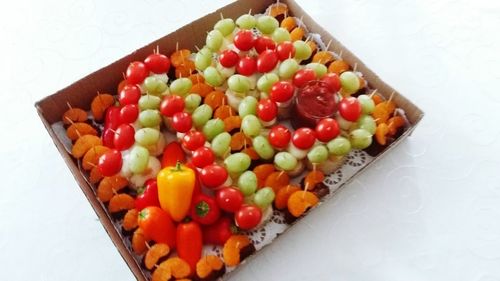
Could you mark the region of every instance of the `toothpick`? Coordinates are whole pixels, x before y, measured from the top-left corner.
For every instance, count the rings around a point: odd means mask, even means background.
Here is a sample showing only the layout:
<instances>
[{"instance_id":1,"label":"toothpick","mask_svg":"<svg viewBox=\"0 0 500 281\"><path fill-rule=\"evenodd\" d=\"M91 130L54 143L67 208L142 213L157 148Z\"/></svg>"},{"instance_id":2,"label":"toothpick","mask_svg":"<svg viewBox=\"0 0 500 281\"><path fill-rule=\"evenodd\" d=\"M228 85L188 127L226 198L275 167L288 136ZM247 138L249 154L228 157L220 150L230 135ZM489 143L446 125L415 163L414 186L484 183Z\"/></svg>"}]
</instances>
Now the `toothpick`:
<instances>
[{"instance_id":1,"label":"toothpick","mask_svg":"<svg viewBox=\"0 0 500 281\"><path fill-rule=\"evenodd\" d=\"M145 244L148 249L148 250L152 248L151 247L147 241L145 241Z\"/></svg>"},{"instance_id":2,"label":"toothpick","mask_svg":"<svg viewBox=\"0 0 500 281\"><path fill-rule=\"evenodd\" d=\"M389 98L388 102L392 101L392 99L395 93L395 91L392 91L392 92Z\"/></svg>"},{"instance_id":3,"label":"toothpick","mask_svg":"<svg viewBox=\"0 0 500 281\"><path fill-rule=\"evenodd\" d=\"M224 13L220 12L220 17L222 21L224 18L223 14Z\"/></svg>"},{"instance_id":4,"label":"toothpick","mask_svg":"<svg viewBox=\"0 0 500 281\"><path fill-rule=\"evenodd\" d=\"M159 50L159 45L156 45L156 53L159 54L160 53Z\"/></svg>"},{"instance_id":5,"label":"toothpick","mask_svg":"<svg viewBox=\"0 0 500 281\"><path fill-rule=\"evenodd\" d=\"M342 59L343 50L341 49L339 54L339 58Z\"/></svg>"},{"instance_id":6,"label":"toothpick","mask_svg":"<svg viewBox=\"0 0 500 281\"><path fill-rule=\"evenodd\" d=\"M377 89L372 90L374 91L368 96L371 98L377 93Z\"/></svg>"},{"instance_id":7,"label":"toothpick","mask_svg":"<svg viewBox=\"0 0 500 281\"><path fill-rule=\"evenodd\" d=\"M328 50L332 42L332 40L330 39L326 46L325 50Z\"/></svg>"},{"instance_id":8,"label":"toothpick","mask_svg":"<svg viewBox=\"0 0 500 281\"><path fill-rule=\"evenodd\" d=\"M302 15L299 20L298 27L301 27L303 22L303 15Z\"/></svg>"},{"instance_id":9,"label":"toothpick","mask_svg":"<svg viewBox=\"0 0 500 281\"><path fill-rule=\"evenodd\" d=\"M176 45L176 53L179 49L179 43L177 40Z\"/></svg>"},{"instance_id":10,"label":"toothpick","mask_svg":"<svg viewBox=\"0 0 500 281\"><path fill-rule=\"evenodd\" d=\"M66 103L69 109L73 109L70 103L67 101Z\"/></svg>"},{"instance_id":11,"label":"toothpick","mask_svg":"<svg viewBox=\"0 0 500 281\"><path fill-rule=\"evenodd\" d=\"M252 9L250 9L248 13L250 16L252 12Z\"/></svg>"},{"instance_id":12,"label":"toothpick","mask_svg":"<svg viewBox=\"0 0 500 281\"><path fill-rule=\"evenodd\" d=\"M356 72L357 66L359 64L355 63L353 68L353 72Z\"/></svg>"},{"instance_id":13,"label":"toothpick","mask_svg":"<svg viewBox=\"0 0 500 281\"><path fill-rule=\"evenodd\" d=\"M122 72L123 79L126 80L126 76L124 72Z\"/></svg>"},{"instance_id":14,"label":"toothpick","mask_svg":"<svg viewBox=\"0 0 500 281\"><path fill-rule=\"evenodd\" d=\"M198 53L200 51L199 47L196 45L195 44L195 48L197 51Z\"/></svg>"},{"instance_id":15,"label":"toothpick","mask_svg":"<svg viewBox=\"0 0 500 281\"><path fill-rule=\"evenodd\" d=\"M65 118L70 124L74 124L74 122L67 116L65 116Z\"/></svg>"},{"instance_id":16,"label":"toothpick","mask_svg":"<svg viewBox=\"0 0 500 281\"><path fill-rule=\"evenodd\" d=\"M91 162L88 161L84 163L86 163L86 164L94 168L97 168L97 165L96 165Z\"/></svg>"}]
</instances>

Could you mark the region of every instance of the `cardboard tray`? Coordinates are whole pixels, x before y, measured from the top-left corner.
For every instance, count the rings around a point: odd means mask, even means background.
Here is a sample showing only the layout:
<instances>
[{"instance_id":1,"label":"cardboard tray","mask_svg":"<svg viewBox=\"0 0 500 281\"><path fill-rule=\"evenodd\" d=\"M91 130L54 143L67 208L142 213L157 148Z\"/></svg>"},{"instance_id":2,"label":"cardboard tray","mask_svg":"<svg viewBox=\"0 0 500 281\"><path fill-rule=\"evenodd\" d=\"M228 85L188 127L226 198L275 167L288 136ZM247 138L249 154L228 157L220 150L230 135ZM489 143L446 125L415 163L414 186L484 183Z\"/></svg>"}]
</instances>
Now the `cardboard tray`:
<instances>
[{"instance_id":1,"label":"cardboard tray","mask_svg":"<svg viewBox=\"0 0 500 281\"><path fill-rule=\"evenodd\" d=\"M105 229L123 258L135 276L139 280L147 280L147 275L142 269L126 246L120 234L113 224L107 211L96 197L94 192L70 154L66 150L62 141L51 126L60 120L61 116L67 109L67 102L76 107L88 109L97 91L115 93L117 85L121 81L123 72L131 61L142 60L158 45L161 53L169 54L175 51L176 41L183 48L194 50L196 46L204 46L207 29L211 28L219 19L221 13L226 17L236 18L242 14L247 13L251 9L253 13L263 13L268 6L272 4L274 0L251 1L239 0L199 19L143 47L115 62L85 77L65 88L37 102L35 106L42 121L77 182L98 216ZM303 16L303 21L308 30L319 34L324 42L332 41L331 46L335 46L335 51L343 53L343 59L351 65L357 64L357 70L361 72L371 88L377 89L380 94L387 98L394 91L393 99L399 108L404 110L410 124L406 131L394 142L376 157L375 160L379 159L409 135L425 114L419 108L383 81L361 61L324 29L320 26L293 0L280 0L287 4L291 15L299 17ZM340 187L345 186L354 176L373 164L374 160L355 174Z\"/></svg>"}]
</instances>

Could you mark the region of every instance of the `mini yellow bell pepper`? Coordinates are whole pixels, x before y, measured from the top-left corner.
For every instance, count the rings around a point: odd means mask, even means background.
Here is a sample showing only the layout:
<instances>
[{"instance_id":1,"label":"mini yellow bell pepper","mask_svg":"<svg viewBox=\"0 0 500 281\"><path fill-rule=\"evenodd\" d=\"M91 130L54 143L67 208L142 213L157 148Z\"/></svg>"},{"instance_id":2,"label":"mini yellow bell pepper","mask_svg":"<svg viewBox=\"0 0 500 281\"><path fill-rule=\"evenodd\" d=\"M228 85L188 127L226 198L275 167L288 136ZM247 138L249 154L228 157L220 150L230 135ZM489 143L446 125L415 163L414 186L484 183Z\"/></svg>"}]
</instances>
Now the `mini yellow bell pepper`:
<instances>
[{"instance_id":1,"label":"mini yellow bell pepper","mask_svg":"<svg viewBox=\"0 0 500 281\"><path fill-rule=\"evenodd\" d=\"M169 166L162 169L157 176L158 192L160 205L162 209L169 213L169 214L174 221L179 222L183 220L189 212L193 191L195 186L196 176L194 171L178 162L175 167Z\"/></svg>"}]
</instances>

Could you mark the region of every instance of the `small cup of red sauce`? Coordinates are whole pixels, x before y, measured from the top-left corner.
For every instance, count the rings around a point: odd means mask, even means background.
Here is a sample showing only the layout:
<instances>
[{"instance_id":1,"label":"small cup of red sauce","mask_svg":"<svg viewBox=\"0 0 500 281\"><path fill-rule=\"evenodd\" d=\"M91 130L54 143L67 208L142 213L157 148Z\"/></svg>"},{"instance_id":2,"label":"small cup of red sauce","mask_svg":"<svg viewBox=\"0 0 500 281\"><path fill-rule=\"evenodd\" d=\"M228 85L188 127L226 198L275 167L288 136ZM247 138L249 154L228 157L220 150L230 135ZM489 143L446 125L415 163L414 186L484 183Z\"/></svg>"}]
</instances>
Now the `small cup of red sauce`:
<instances>
[{"instance_id":1,"label":"small cup of red sauce","mask_svg":"<svg viewBox=\"0 0 500 281\"><path fill-rule=\"evenodd\" d=\"M291 123L294 128L307 127L314 129L316 125L321 119L330 117L333 118L337 110L336 101L334 92L330 91L326 83L318 80L314 80L309 82L300 89L296 95L291 118Z\"/></svg>"}]
</instances>

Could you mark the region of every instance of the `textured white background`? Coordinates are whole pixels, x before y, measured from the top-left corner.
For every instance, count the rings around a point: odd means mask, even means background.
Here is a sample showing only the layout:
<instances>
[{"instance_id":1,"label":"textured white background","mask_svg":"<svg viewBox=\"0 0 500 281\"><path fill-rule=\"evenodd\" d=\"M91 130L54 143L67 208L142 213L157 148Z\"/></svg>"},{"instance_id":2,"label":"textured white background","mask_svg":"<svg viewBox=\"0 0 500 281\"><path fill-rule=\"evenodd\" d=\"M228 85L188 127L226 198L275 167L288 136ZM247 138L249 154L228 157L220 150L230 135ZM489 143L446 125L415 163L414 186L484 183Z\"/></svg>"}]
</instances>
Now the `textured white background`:
<instances>
[{"instance_id":1,"label":"textured white background","mask_svg":"<svg viewBox=\"0 0 500 281\"><path fill-rule=\"evenodd\" d=\"M500 2L483 0L377 0L357 0L313 1L297 0L303 7L383 78L422 108L426 116L414 135L357 179L333 199L314 212L245 267L236 278L240 280L461 280L486 281L500 280L500 94L498 90L500 79ZM56 150L36 114L33 103L91 72L221 6L230 1L160 1L154 0L132 1L55 1L17 0L0 8L0 115L0 169L2 177L0 204L0 280L134 280L133 276L117 252Z\"/></svg>"}]
</instances>

